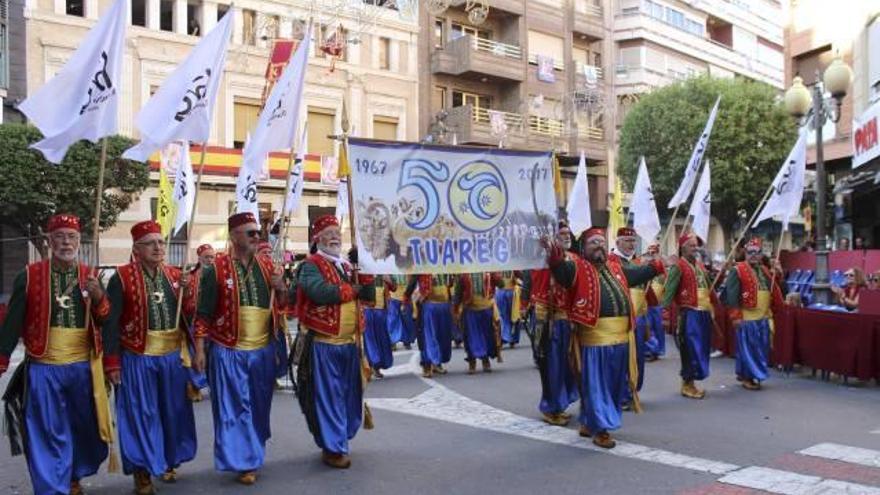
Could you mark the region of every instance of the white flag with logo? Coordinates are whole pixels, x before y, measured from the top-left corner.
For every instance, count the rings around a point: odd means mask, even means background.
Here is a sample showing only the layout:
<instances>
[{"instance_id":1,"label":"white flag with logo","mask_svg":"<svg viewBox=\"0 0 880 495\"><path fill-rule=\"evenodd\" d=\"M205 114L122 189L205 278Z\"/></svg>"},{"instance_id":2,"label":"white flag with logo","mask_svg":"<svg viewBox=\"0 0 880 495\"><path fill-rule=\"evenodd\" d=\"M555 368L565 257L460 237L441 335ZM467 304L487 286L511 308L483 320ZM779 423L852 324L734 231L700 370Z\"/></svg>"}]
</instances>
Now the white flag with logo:
<instances>
[{"instance_id":1,"label":"white flag with logo","mask_svg":"<svg viewBox=\"0 0 880 495\"><path fill-rule=\"evenodd\" d=\"M655 242L657 236L661 230L661 226L652 188L646 164L644 157L641 157L636 181L634 186L630 209L634 216L634 228L641 238L648 244Z\"/></svg>"},{"instance_id":2,"label":"white flag with logo","mask_svg":"<svg viewBox=\"0 0 880 495\"><path fill-rule=\"evenodd\" d=\"M229 42L232 32L234 9L230 9L219 22L194 48L183 62L174 71L140 111L136 118L136 125L141 135L141 142L124 153L122 157L144 162L157 150L162 149L175 139L200 143L206 143L210 136L214 105L222 76Z\"/></svg>"},{"instance_id":3,"label":"white flag with logo","mask_svg":"<svg viewBox=\"0 0 880 495\"><path fill-rule=\"evenodd\" d=\"M296 158L290 172L289 187L285 201L284 215L294 214L297 212L304 188L304 165L307 143L307 136L304 128L297 152Z\"/></svg>"},{"instance_id":4,"label":"white flag with logo","mask_svg":"<svg viewBox=\"0 0 880 495\"><path fill-rule=\"evenodd\" d=\"M704 130L693 149L690 159L686 168L684 177L678 189L673 197L668 204L668 208L674 208L686 202L691 191L701 164L715 121L720 100L720 96L718 96L707 121Z\"/></svg>"},{"instance_id":5,"label":"white flag with logo","mask_svg":"<svg viewBox=\"0 0 880 495\"><path fill-rule=\"evenodd\" d=\"M584 152L581 150L580 160L574 185L570 194L567 206L568 217L571 231L576 235L578 235L592 226L586 163Z\"/></svg>"},{"instance_id":6,"label":"white flag with logo","mask_svg":"<svg viewBox=\"0 0 880 495\"><path fill-rule=\"evenodd\" d=\"M244 149L242 167L260 171L262 164L269 152L291 148L297 130L305 76L308 64L309 43L311 35L311 27L298 46L291 60L274 86L259 116L256 128Z\"/></svg>"},{"instance_id":7,"label":"white flag with logo","mask_svg":"<svg viewBox=\"0 0 880 495\"><path fill-rule=\"evenodd\" d=\"M688 214L693 216L692 228L695 234L706 244L708 237L711 212L711 204L710 163L707 161L705 165L698 185Z\"/></svg>"},{"instance_id":8,"label":"white flag with logo","mask_svg":"<svg viewBox=\"0 0 880 495\"><path fill-rule=\"evenodd\" d=\"M241 165L236 184L236 213L249 212L258 217L259 213L259 209L257 199L257 181L259 177L259 170L255 171L251 170Z\"/></svg>"},{"instance_id":9,"label":"white flag with logo","mask_svg":"<svg viewBox=\"0 0 880 495\"><path fill-rule=\"evenodd\" d=\"M787 230L790 218L797 215L800 209L805 183L807 135L803 128L799 134L799 138L778 173L772 185L773 191L756 219L753 226L757 225L764 220L776 216L782 217L783 229Z\"/></svg>"},{"instance_id":10,"label":"white flag with logo","mask_svg":"<svg viewBox=\"0 0 880 495\"><path fill-rule=\"evenodd\" d=\"M175 236L185 224L190 221L193 212L195 192L195 180L191 162L189 142L184 140L183 142L170 144L169 147L178 147L176 155L178 159L176 166L175 182L173 192L173 200L176 206L176 215L174 231Z\"/></svg>"},{"instance_id":11,"label":"white flag with logo","mask_svg":"<svg viewBox=\"0 0 880 495\"><path fill-rule=\"evenodd\" d=\"M84 139L94 142L103 137L116 134L121 75L128 4L128 0L117 0L88 33L61 71L18 106L19 110L25 114L43 134L44 139L30 146L41 152L49 162L58 164L62 162L69 147L78 141Z\"/></svg>"},{"instance_id":12,"label":"white flag with logo","mask_svg":"<svg viewBox=\"0 0 880 495\"><path fill-rule=\"evenodd\" d=\"M336 211L335 209L335 215L340 222L345 216L349 215L348 190L347 179L341 179L338 186Z\"/></svg>"}]
</instances>

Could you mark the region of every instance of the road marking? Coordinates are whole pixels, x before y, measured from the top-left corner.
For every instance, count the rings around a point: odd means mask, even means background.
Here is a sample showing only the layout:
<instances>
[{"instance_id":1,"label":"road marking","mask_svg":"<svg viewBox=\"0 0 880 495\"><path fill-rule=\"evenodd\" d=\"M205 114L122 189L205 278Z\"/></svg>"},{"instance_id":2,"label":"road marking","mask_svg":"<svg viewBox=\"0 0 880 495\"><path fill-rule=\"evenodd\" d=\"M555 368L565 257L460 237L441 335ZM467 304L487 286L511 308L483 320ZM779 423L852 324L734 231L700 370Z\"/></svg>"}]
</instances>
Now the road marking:
<instances>
[{"instance_id":1,"label":"road marking","mask_svg":"<svg viewBox=\"0 0 880 495\"><path fill-rule=\"evenodd\" d=\"M788 495L806 495L810 494L835 495L853 494L864 495L880 495L880 489L869 486L801 474L763 467L751 466L728 474L718 480L722 483L766 491L772 493Z\"/></svg>"},{"instance_id":2,"label":"road marking","mask_svg":"<svg viewBox=\"0 0 880 495\"><path fill-rule=\"evenodd\" d=\"M872 467L880 467L880 451L831 443L821 443L800 451L798 453L805 455L835 460Z\"/></svg>"}]
</instances>

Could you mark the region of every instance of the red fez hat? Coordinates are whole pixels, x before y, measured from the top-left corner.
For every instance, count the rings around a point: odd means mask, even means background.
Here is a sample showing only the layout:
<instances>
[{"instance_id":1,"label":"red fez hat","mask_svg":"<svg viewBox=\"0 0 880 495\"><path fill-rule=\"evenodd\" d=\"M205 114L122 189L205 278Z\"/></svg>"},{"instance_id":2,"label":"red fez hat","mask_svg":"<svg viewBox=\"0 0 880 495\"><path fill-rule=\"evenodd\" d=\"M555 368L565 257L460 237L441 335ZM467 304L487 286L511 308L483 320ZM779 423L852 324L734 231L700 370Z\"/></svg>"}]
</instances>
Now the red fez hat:
<instances>
[{"instance_id":1,"label":"red fez hat","mask_svg":"<svg viewBox=\"0 0 880 495\"><path fill-rule=\"evenodd\" d=\"M762 241L760 237L752 237L745 246L747 250L750 249L754 249L761 250L763 249L763 245Z\"/></svg>"},{"instance_id":2,"label":"red fez hat","mask_svg":"<svg viewBox=\"0 0 880 495\"><path fill-rule=\"evenodd\" d=\"M320 235L323 231L329 227L338 227L339 223L338 219L333 215L326 214L320 217L315 221L312 227L312 237L313 239Z\"/></svg>"},{"instance_id":3,"label":"red fez hat","mask_svg":"<svg viewBox=\"0 0 880 495\"><path fill-rule=\"evenodd\" d=\"M131 233L133 242L136 242L145 236L151 234L161 234L161 226L156 222L152 220L146 220L148 221L143 221L136 224L131 228Z\"/></svg>"},{"instance_id":4,"label":"red fez hat","mask_svg":"<svg viewBox=\"0 0 880 495\"><path fill-rule=\"evenodd\" d=\"M248 212L243 212L232 215L228 219L228 229L231 230L243 225L250 223L258 223L255 217L252 213Z\"/></svg>"},{"instance_id":5,"label":"red fez hat","mask_svg":"<svg viewBox=\"0 0 880 495\"><path fill-rule=\"evenodd\" d=\"M80 231L80 222L77 216L70 214L60 214L49 217L47 224L47 232L52 232L58 229L65 228Z\"/></svg>"},{"instance_id":6,"label":"red fez hat","mask_svg":"<svg viewBox=\"0 0 880 495\"><path fill-rule=\"evenodd\" d=\"M690 240L692 239L696 240L698 246L702 245L702 241L697 235L692 232L687 232L680 237L678 241L679 248L681 247Z\"/></svg>"},{"instance_id":7,"label":"red fez hat","mask_svg":"<svg viewBox=\"0 0 880 495\"><path fill-rule=\"evenodd\" d=\"M635 230L631 228L627 227L622 227L618 229L617 233L617 237L634 237L637 235Z\"/></svg>"},{"instance_id":8,"label":"red fez hat","mask_svg":"<svg viewBox=\"0 0 880 495\"><path fill-rule=\"evenodd\" d=\"M213 247L209 244L202 244L204 245L200 245L197 249L197 255L200 256L204 253L209 250L213 250Z\"/></svg>"},{"instance_id":9,"label":"red fez hat","mask_svg":"<svg viewBox=\"0 0 880 495\"><path fill-rule=\"evenodd\" d=\"M586 240L593 237L598 236L604 238L606 234L604 229L597 227L592 227L583 232L583 239Z\"/></svg>"}]
</instances>

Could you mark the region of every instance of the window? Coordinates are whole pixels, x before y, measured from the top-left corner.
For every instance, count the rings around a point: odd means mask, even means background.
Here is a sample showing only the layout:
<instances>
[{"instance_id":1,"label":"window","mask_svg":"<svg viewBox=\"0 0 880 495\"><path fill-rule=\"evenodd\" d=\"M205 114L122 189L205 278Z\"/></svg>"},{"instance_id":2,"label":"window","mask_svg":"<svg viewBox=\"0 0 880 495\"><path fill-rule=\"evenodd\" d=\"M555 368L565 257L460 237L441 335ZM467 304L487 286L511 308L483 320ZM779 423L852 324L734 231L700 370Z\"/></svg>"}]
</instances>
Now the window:
<instances>
[{"instance_id":1,"label":"window","mask_svg":"<svg viewBox=\"0 0 880 495\"><path fill-rule=\"evenodd\" d=\"M243 44L250 45L256 45L256 12L248 9L242 9L243 27Z\"/></svg>"},{"instance_id":2,"label":"window","mask_svg":"<svg viewBox=\"0 0 880 495\"><path fill-rule=\"evenodd\" d=\"M229 10L229 5L219 4L217 6L217 21L219 22L223 17Z\"/></svg>"},{"instance_id":3,"label":"window","mask_svg":"<svg viewBox=\"0 0 880 495\"><path fill-rule=\"evenodd\" d=\"M314 30L313 38L313 42L315 46L314 56L320 58L326 58L333 53L339 53L338 60L347 61L347 51L346 42L348 35L348 31L340 27L336 28L331 28L327 26L320 26L320 28Z\"/></svg>"},{"instance_id":4,"label":"window","mask_svg":"<svg viewBox=\"0 0 880 495\"><path fill-rule=\"evenodd\" d=\"M686 29L685 22L685 17L683 13L675 9L666 6L666 22L677 28L682 29Z\"/></svg>"},{"instance_id":5,"label":"window","mask_svg":"<svg viewBox=\"0 0 880 495\"><path fill-rule=\"evenodd\" d=\"M564 67L564 42L562 38L535 31L528 30L528 49L530 62L538 63L535 58L539 55L549 57L553 59L555 68L559 70Z\"/></svg>"},{"instance_id":6,"label":"window","mask_svg":"<svg viewBox=\"0 0 880 495\"><path fill-rule=\"evenodd\" d=\"M447 90L445 87L435 86L432 93L432 109L435 111L446 108L446 104Z\"/></svg>"},{"instance_id":7,"label":"window","mask_svg":"<svg viewBox=\"0 0 880 495\"><path fill-rule=\"evenodd\" d=\"M200 14L200 10L198 5L187 3L187 34L191 36L200 36L203 34L201 28L199 20Z\"/></svg>"},{"instance_id":8,"label":"window","mask_svg":"<svg viewBox=\"0 0 880 495\"><path fill-rule=\"evenodd\" d=\"M84 0L66 0L65 8L67 13L65 14L75 16L84 17Z\"/></svg>"},{"instance_id":9,"label":"window","mask_svg":"<svg viewBox=\"0 0 880 495\"><path fill-rule=\"evenodd\" d=\"M335 142L327 136L335 134L335 110L322 108L308 107L308 128L307 132L308 148L309 152L323 156L335 156Z\"/></svg>"},{"instance_id":10,"label":"window","mask_svg":"<svg viewBox=\"0 0 880 495\"><path fill-rule=\"evenodd\" d=\"M446 39L444 25L446 20L439 18L435 20L434 27L434 47L440 49L445 45Z\"/></svg>"},{"instance_id":11,"label":"window","mask_svg":"<svg viewBox=\"0 0 880 495\"><path fill-rule=\"evenodd\" d=\"M173 31L173 0L160 0L160 30L169 32Z\"/></svg>"},{"instance_id":12,"label":"window","mask_svg":"<svg viewBox=\"0 0 880 495\"><path fill-rule=\"evenodd\" d=\"M236 99L234 102L234 138L233 147L237 149L242 149L251 130L255 128L258 118L261 106L257 100L243 99Z\"/></svg>"},{"instance_id":13,"label":"window","mask_svg":"<svg viewBox=\"0 0 880 495\"><path fill-rule=\"evenodd\" d=\"M685 22L687 22L687 31L695 35L703 37L704 26L700 23L689 19Z\"/></svg>"},{"instance_id":14,"label":"window","mask_svg":"<svg viewBox=\"0 0 880 495\"><path fill-rule=\"evenodd\" d=\"M374 116L373 121L373 138L382 140L395 141L399 138L397 136L398 128L398 118L394 117Z\"/></svg>"},{"instance_id":15,"label":"window","mask_svg":"<svg viewBox=\"0 0 880 495\"><path fill-rule=\"evenodd\" d=\"M390 49L391 41L389 38L381 37L378 40L378 57L379 69L386 70L390 70L391 66L390 53Z\"/></svg>"},{"instance_id":16,"label":"window","mask_svg":"<svg viewBox=\"0 0 880 495\"><path fill-rule=\"evenodd\" d=\"M276 39L280 37L280 17L276 15L267 16L267 22L263 32L262 36L271 40Z\"/></svg>"},{"instance_id":17,"label":"window","mask_svg":"<svg viewBox=\"0 0 880 495\"><path fill-rule=\"evenodd\" d=\"M459 107L468 105L472 105L476 109L487 109L491 108L491 97L489 96L459 91L452 91L452 107Z\"/></svg>"},{"instance_id":18,"label":"window","mask_svg":"<svg viewBox=\"0 0 880 495\"><path fill-rule=\"evenodd\" d=\"M646 13L650 16L659 20L663 20L664 18L663 7L659 4L650 0L645 0L645 5L644 9Z\"/></svg>"},{"instance_id":19,"label":"window","mask_svg":"<svg viewBox=\"0 0 880 495\"><path fill-rule=\"evenodd\" d=\"M137 26L146 27L146 0L132 0L131 9L132 25Z\"/></svg>"},{"instance_id":20,"label":"window","mask_svg":"<svg viewBox=\"0 0 880 495\"><path fill-rule=\"evenodd\" d=\"M492 34L490 31L478 29L474 27L453 22L452 24L451 37L453 40L466 35L469 35L475 38L490 40L492 39Z\"/></svg>"}]
</instances>

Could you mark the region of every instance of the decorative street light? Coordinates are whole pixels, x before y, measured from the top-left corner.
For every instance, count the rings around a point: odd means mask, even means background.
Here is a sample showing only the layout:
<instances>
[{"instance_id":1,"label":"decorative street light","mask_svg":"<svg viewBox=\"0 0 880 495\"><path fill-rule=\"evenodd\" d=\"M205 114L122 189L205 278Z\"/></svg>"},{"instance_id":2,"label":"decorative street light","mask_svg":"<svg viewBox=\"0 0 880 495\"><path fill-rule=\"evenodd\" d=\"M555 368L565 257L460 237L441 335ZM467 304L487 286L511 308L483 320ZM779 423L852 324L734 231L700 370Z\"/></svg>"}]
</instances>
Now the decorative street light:
<instances>
[{"instance_id":1,"label":"decorative street light","mask_svg":"<svg viewBox=\"0 0 880 495\"><path fill-rule=\"evenodd\" d=\"M784 103L787 111L804 124L811 121L815 135L817 189L816 200L817 204L816 213L816 260L815 281L813 285L814 302L829 305L831 300L828 272L828 249L825 231L826 219L826 201L827 179L824 164L822 130L827 120L837 123L841 116L840 107L853 78L852 70L837 56L826 70L820 83L818 69L812 91L804 86L802 78L797 75L793 80L792 86L785 92ZM832 96L826 99L824 95L825 90Z\"/></svg>"}]
</instances>

